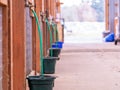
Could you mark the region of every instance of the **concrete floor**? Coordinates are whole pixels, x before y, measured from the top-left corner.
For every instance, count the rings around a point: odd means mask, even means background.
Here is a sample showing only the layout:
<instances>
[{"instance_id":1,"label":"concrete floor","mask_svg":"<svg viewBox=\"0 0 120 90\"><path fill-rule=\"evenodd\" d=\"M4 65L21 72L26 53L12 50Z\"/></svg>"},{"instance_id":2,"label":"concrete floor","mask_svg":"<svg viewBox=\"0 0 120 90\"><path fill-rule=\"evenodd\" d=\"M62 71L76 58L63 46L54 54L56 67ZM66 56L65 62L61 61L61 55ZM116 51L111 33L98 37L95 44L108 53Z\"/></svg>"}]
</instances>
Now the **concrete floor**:
<instances>
[{"instance_id":1,"label":"concrete floor","mask_svg":"<svg viewBox=\"0 0 120 90\"><path fill-rule=\"evenodd\" d=\"M99 44L77 44L79 45L73 44L65 44L65 45L60 56L61 57L60 61L57 62L56 67L56 73L55 75L59 77L55 80L55 83L54 90L120 90L120 45L115 46L113 43L101 43Z\"/></svg>"}]
</instances>

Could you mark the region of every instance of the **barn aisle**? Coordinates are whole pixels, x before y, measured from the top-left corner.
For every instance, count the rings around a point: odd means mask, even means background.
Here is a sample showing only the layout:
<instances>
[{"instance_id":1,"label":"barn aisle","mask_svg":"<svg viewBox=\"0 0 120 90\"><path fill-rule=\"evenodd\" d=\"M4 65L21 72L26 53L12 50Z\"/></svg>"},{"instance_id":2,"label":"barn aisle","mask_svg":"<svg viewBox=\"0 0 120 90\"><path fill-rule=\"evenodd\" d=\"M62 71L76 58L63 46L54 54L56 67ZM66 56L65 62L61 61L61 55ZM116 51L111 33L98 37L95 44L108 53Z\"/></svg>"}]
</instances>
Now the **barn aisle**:
<instances>
[{"instance_id":1,"label":"barn aisle","mask_svg":"<svg viewBox=\"0 0 120 90\"><path fill-rule=\"evenodd\" d=\"M71 44L65 44L60 57L61 57L60 61L57 62L56 69L56 76L58 76L58 77L55 81L55 83L54 90L119 90L120 88L120 49L119 45L115 47L113 43L105 43L97 44L93 43L95 44L76 44L69 45Z\"/></svg>"}]
</instances>

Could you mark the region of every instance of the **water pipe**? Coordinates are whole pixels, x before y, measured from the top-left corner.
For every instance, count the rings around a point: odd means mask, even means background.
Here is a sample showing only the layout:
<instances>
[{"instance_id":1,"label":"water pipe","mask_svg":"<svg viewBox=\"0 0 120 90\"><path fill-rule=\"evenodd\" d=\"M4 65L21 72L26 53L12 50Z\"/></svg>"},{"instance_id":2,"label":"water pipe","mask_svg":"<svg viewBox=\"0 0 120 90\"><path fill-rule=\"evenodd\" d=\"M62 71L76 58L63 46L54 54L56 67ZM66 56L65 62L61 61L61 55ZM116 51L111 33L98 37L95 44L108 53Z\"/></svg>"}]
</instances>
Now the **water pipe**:
<instances>
[{"instance_id":1,"label":"water pipe","mask_svg":"<svg viewBox=\"0 0 120 90\"><path fill-rule=\"evenodd\" d=\"M50 28L50 24L47 19L45 20L47 25L47 30L49 31L50 35L50 47L52 47L52 33ZM51 55L49 56L53 56L53 53L51 49Z\"/></svg>"},{"instance_id":2,"label":"water pipe","mask_svg":"<svg viewBox=\"0 0 120 90\"><path fill-rule=\"evenodd\" d=\"M39 38L40 46L40 54L41 66L41 75L43 76L44 73L43 68L43 51L42 38L42 33L39 22L38 17L35 11L33 9L32 12L34 15L38 29Z\"/></svg>"}]
</instances>

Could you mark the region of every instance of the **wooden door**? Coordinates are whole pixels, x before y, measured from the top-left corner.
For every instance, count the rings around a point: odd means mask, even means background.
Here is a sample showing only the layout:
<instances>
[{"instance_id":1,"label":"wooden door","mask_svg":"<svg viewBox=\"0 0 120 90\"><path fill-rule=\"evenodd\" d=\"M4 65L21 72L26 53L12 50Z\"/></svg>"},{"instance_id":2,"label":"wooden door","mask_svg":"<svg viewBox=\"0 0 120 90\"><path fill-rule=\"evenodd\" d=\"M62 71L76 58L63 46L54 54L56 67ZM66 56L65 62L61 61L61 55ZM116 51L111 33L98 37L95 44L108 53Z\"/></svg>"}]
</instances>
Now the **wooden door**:
<instances>
[{"instance_id":1,"label":"wooden door","mask_svg":"<svg viewBox=\"0 0 120 90\"><path fill-rule=\"evenodd\" d=\"M32 17L30 15L30 9L31 8L27 7L25 9L25 22L26 20L25 24L26 30L25 29L26 33L26 74L28 75L32 70L32 56L33 54L32 49L33 51L32 46Z\"/></svg>"}]
</instances>

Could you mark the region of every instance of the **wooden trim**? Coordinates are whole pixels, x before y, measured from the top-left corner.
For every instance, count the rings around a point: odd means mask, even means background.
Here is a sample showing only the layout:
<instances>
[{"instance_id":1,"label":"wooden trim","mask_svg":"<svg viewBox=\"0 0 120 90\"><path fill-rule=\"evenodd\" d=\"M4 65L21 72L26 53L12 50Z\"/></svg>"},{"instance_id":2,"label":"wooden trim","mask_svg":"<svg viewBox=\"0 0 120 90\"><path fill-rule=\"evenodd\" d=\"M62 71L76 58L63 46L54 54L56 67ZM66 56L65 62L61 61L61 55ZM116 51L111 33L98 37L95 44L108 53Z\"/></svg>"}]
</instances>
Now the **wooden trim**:
<instances>
[{"instance_id":1,"label":"wooden trim","mask_svg":"<svg viewBox=\"0 0 120 90\"><path fill-rule=\"evenodd\" d=\"M13 66L12 68L13 64L12 61L13 63L13 54L12 49L13 51L13 45L12 47L13 43L13 40L12 42L13 37L12 28L13 30L12 22L12 18L13 20L12 15L12 0L10 1L8 1L9 12L7 13L9 14L8 17L9 18L8 23L9 21L8 26L10 35L9 38L10 48L9 46L10 51L9 49L10 56L9 54L10 58L9 64L10 63L9 67L10 71L9 70L10 82L9 80L10 88L8 89L13 90Z\"/></svg>"},{"instance_id":2,"label":"wooden trim","mask_svg":"<svg viewBox=\"0 0 120 90\"><path fill-rule=\"evenodd\" d=\"M33 51L32 49L33 53L32 55L33 59L33 63L32 61L33 65L32 63L33 68L32 66L33 70L37 71L36 70L36 23L34 17L32 20L32 47Z\"/></svg>"},{"instance_id":3,"label":"wooden trim","mask_svg":"<svg viewBox=\"0 0 120 90\"><path fill-rule=\"evenodd\" d=\"M7 7L3 7L3 17L4 15L3 20L3 83L2 87L3 85L3 90L9 90L9 83L10 79L9 74L9 59L10 61L9 54L9 40L8 36L9 38L8 24L8 8Z\"/></svg>"},{"instance_id":4,"label":"wooden trim","mask_svg":"<svg viewBox=\"0 0 120 90\"><path fill-rule=\"evenodd\" d=\"M44 21L42 26L43 32L43 43L44 53L43 51L45 57L46 55L47 57L47 48L48 50L47 45L47 36L46 23Z\"/></svg>"}]
</instances>

